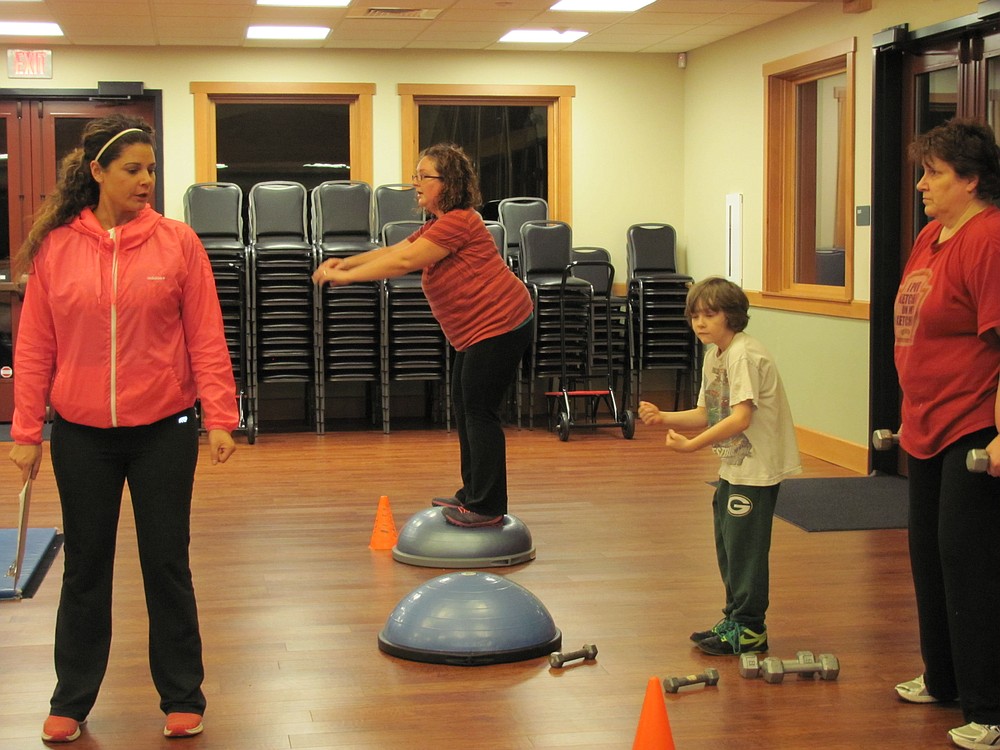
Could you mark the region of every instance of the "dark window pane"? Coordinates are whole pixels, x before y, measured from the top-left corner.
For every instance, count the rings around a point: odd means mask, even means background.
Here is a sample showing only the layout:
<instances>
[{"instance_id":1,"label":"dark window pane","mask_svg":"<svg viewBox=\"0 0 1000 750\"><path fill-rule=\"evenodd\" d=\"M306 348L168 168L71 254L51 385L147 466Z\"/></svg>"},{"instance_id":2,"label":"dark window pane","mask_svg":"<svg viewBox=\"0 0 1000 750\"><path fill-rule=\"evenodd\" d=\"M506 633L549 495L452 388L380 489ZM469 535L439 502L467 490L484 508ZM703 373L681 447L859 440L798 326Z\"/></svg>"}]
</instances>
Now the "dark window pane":
<instances>
[{"instance_id":1,"label":"dark window pane","mask_svg":"<svg viewBox=\"0 0 1000 750\"><path fill-rule=\"evenodd\" d=\"M325 180L350 179L350 124L348 104L282 102L278 103L218 103L216 107L217 156L219 164L217 180L238 183L246 195L254 184L264 181L285 180L300 182L309 190Z\"/></svg>"},{"instance_id":2,"label":"dark window pane","mask_svg":"<svg viewBox=\"0 0 1000 750\"><path fill-rule=\"evenodd\" d=\"M486 218L496 218L490 210L501 198L521 196L541 197L547 200L548 175L547 108L542 106L423 105L419 106L419 145L421 149L440 142L452 142L462 146L472 159L479 173Z\"/></svg>"}]
</instances>

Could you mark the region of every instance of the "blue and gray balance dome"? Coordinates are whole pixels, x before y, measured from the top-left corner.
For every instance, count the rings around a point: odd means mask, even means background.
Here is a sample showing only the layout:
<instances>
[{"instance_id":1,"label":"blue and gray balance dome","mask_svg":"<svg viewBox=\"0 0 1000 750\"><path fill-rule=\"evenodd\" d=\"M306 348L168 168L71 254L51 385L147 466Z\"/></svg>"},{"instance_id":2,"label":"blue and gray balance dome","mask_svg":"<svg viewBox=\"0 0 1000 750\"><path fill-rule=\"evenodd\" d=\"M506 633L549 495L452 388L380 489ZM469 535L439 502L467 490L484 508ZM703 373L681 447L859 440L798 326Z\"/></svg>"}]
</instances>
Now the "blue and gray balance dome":
<instances>
[{"instance_id":1,"label":"blue and gray balance dome","mask_svg":"<svg viewBox=\"0 0 1000 750\"><path fill-rule=\"evenodd\" d=\"M475 528L460 527L447 523L440 507L431 507L412 516L398 533L392 556L396 561L417 566L445 568L492 568L516 565L534 559L535 552L530 531L517 517L507 514L500 525Z\"/></svg>"},{"instance_id":2,"label":"blue and gray balance dome","mask_svg":"<svg viewBox=\"0 0 1000 750\"><path fill-rule=\"evenodd\" d=\"M543 604L525 588L501 576L485 572L457 571L434 578L415 589L396 606L378 637L379 649L390 655L415 661L463 666L474 666L526 660L548 655L561 647L561 634Z\"/></svg>"}]
</instances>

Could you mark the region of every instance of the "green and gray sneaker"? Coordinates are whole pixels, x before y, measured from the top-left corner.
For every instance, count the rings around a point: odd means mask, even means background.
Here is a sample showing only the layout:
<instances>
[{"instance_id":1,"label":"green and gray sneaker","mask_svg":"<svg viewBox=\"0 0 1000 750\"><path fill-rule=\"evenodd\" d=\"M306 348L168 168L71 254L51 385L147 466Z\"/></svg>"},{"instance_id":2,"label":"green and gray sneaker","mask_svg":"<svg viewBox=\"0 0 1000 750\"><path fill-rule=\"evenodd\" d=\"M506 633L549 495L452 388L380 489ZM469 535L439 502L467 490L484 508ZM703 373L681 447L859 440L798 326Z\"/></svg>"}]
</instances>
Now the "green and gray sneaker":
<instances>
[{"instance_id":1,"label":"green and gray sneaker","mask_svg":"<svg viewBox=\"0 0 1000 750\"><path fill-rule=\"evenodd\" d=\"M699 643L718 634L721 628L729 622L728 618L723 618L714 625L711 629L702 631L694 631L689 637L692 642Z\"/></svg>"},{"instance_id":2,"label":"green and gray sneaker","mask_svg":"<svg viewBox=\"0 0 1000 750\"><path fill-rule=\"evenodd\" d=\"M756 632L734 621L727 621L719 626L716 634L697 643L699 649L710 655L729 656L745 653L763 652L768 650L766 628L762 628L761 632Z\"/></svg>"}]
</instances>

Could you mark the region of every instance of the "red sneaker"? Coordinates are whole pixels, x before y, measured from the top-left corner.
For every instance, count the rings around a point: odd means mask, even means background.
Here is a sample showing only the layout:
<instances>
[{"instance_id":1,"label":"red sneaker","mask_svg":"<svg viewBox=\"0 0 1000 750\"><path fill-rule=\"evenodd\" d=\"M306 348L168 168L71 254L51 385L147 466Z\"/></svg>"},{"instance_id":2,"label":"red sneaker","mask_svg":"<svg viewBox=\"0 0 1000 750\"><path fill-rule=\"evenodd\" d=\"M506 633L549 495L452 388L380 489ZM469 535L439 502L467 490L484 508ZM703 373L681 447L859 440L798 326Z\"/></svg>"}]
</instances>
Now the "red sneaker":
<instances>
[{"instance_id":1,"label":"red sneaker","mask_svg":"<svg viewBox=\"0 0 1000 750\"><path fill-rule=\"evenodd\" d=\"M79 738L81 734L81 727L83 722L67 717L53 715L49 715L44 723L41 737L43 741L53 743L69 743Z\"/></svg>"},{"instance_id":2,"label":"red sneaker","mask_svg":"<svg viewBox=\"0 0 1000 750\"><path fill-rule=\"evenodd\" d=\"M192 713L175 712L167 714L166 723L163 732L164 736L171 738L189 737L199 734L203 731L202 715Z\"/></svg>"}]
</instances>

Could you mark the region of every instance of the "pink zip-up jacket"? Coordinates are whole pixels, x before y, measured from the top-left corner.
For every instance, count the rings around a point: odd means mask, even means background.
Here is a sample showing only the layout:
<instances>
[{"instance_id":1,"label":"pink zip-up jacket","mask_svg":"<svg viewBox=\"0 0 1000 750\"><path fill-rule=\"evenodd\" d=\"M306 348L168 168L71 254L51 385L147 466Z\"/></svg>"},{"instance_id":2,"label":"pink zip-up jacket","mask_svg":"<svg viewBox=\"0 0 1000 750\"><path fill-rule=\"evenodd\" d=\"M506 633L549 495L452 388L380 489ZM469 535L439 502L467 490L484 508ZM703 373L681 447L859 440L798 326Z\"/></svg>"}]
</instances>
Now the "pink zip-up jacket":
<instances>
[{"instance_id":1,"label":"pink zip-up jacket","mask_svg":"<svg viewBox=\"0 0 1000 750\"><path fill-rule=\"evenodd\" d=\"M73 221L49 233L35 258L27 285L15 346L14 371L15 408L10 436L19 444L41 444L46 402L66 421L101 428L148 425L192 406L200 397L203 428L233 430L238 426L235 385L214 278L207 255L196 234L185 223L165 218L147 205L136 218L108 232L88 207Z\"/></svg>"}]
</instances>

